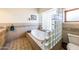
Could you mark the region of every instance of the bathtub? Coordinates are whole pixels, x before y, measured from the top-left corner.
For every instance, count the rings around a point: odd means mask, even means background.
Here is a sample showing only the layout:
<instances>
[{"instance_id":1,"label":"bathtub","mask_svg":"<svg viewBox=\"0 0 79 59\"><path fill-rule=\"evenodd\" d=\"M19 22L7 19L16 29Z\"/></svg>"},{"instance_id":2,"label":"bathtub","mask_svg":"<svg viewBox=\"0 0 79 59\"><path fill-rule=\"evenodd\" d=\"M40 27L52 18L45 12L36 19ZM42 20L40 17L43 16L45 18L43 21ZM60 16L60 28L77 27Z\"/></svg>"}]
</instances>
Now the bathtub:
<instances>
[{"instance_id":1,"label":"bathtub","mask_svg":"<svg viewBox=\"0 0 79 59\"><path fill-rule=\"evenodd\" d=\"M40 30L32 30L31 33L35 38L41 41L42 41L49 38L48 33Z\"/></svg>"}]
</instances>

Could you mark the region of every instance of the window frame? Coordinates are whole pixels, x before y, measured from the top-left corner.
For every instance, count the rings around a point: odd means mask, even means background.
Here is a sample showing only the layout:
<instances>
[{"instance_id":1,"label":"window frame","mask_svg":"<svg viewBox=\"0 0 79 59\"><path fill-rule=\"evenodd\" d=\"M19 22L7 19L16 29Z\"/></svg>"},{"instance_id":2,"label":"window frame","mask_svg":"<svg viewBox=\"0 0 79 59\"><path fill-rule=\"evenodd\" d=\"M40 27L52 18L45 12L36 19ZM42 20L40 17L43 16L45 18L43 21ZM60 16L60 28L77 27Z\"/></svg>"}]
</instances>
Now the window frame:
<instances>
[{"instance_id":1,"label":"window frame","mask_svg":"<svg viewBox=\"0 0 79 59\"><path fill-rule=\"evenodd\" d=\"M67 12L76 11L74 10L79 10L79 8L72 8L74 9L65 10L64 12L65 22L79 22L79 21L67 21Z\"/></svg>"}]
</instances>

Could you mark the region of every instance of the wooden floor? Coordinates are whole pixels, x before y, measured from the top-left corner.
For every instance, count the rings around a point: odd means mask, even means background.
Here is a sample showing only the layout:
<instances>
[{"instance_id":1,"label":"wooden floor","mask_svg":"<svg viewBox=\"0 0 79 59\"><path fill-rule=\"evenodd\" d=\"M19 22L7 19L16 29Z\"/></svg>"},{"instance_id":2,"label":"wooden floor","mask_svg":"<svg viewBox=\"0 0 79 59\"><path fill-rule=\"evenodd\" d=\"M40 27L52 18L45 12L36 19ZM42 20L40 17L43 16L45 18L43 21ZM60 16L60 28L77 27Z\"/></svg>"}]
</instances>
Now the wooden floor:
<instances>
[{"instance_id":1,"label":"wooden floor","mask_svg":"<svg viewBox=\"0 0 79 59\"><path fill-rule=\"evenodd\" d=\"M23 35L22 36L18 38L13 40L6 43L2 49L3 50L39 50L38 46L37 48L36 45L35 43L34 45L34 42L32 40L30 41L31 38L26 37L28 36ZM61 47L62 48L58 48L61 46L60 42L61 44L61 40L55 47L55 48L52 49L55 50L65 50Z\"/></svg>"},{"instance_id":2,"label":"wooden floor","mask_svg":"<svg viewBox=\"0 0 79 59\"><path fill-rule=\"evenodd\" d=\"M32 47L30 43L26 37L21 37L8 43L6 45L4 48L5 51L5 49L10 50L32 50Z\"/></svg>"}]
</instances>

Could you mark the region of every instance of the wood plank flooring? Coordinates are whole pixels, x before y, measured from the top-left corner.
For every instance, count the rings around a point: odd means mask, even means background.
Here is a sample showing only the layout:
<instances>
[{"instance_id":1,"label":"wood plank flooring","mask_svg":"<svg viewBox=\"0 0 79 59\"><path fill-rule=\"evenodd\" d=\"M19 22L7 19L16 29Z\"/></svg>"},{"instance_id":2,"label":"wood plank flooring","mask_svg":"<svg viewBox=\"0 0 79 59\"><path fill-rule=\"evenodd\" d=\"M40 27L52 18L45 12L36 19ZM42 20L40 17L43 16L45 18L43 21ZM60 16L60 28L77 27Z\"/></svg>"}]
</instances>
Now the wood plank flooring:
<instances>
[{"instance_id":1,"label":"wood plank flooring","mask_svg":"<svg viewBox=\"0 0 79 59\"><path fill-rule=\"evenodd\" d=\"M4 48L5 51L5 49L10 50L32 50L32 47L30 43L26 37L21 37L8 43L6 45Z\"/></svg>"}]
</instances>

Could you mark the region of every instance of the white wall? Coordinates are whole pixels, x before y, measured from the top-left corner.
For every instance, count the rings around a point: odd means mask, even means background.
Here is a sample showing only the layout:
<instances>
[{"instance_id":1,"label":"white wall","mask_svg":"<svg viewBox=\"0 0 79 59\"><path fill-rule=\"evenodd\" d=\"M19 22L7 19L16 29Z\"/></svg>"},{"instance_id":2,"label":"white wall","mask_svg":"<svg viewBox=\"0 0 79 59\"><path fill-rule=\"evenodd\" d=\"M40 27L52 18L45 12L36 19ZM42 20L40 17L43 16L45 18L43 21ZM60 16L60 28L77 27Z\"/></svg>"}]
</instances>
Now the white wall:
<instances>
[{"instance_id":1,"label":"white wall","mask_svg":"<svg viewBox=\"0 0 79 59\"><path fill-rule=\"evenodd\" d=\"M38 8L38 12L41 13L46 11L50 9L53 9L51 8Z\"/></svg>"},{"instance_id":2,"label":"white wall","mask_svg":"<svg viewBox=\"0 0 79 59\"><path fill-rule=\"evenodd\" d=\"M47 30L51 30L51 24L50 26L51 22L51 19L48 17L50 16L48 12L44 12L46 13L42 13L42 29Z\"/></svg>"},{"instance_id":3,"label":"white wall","mask_svg":"<svg viewBox=\"0 0 79 59\"><path fill-rule=\"evenodd\" d=\"M32 14L37 14L37 9L33 8L1 8L0 11L0 23L26 23L31 13Z\"/></svg>"},{"instance_id":4,"label":"white wall","mask_svg":"<svg viewBox=\"0 0 79 59\"><path fill-rule=\"evenodd\" d=\"M42 27L43 29L52 31L52 24L51 26L52 22L52 16L55 12L54 13L54 9L51 9L42 13Z\"/></svg>"}]
</instances>

